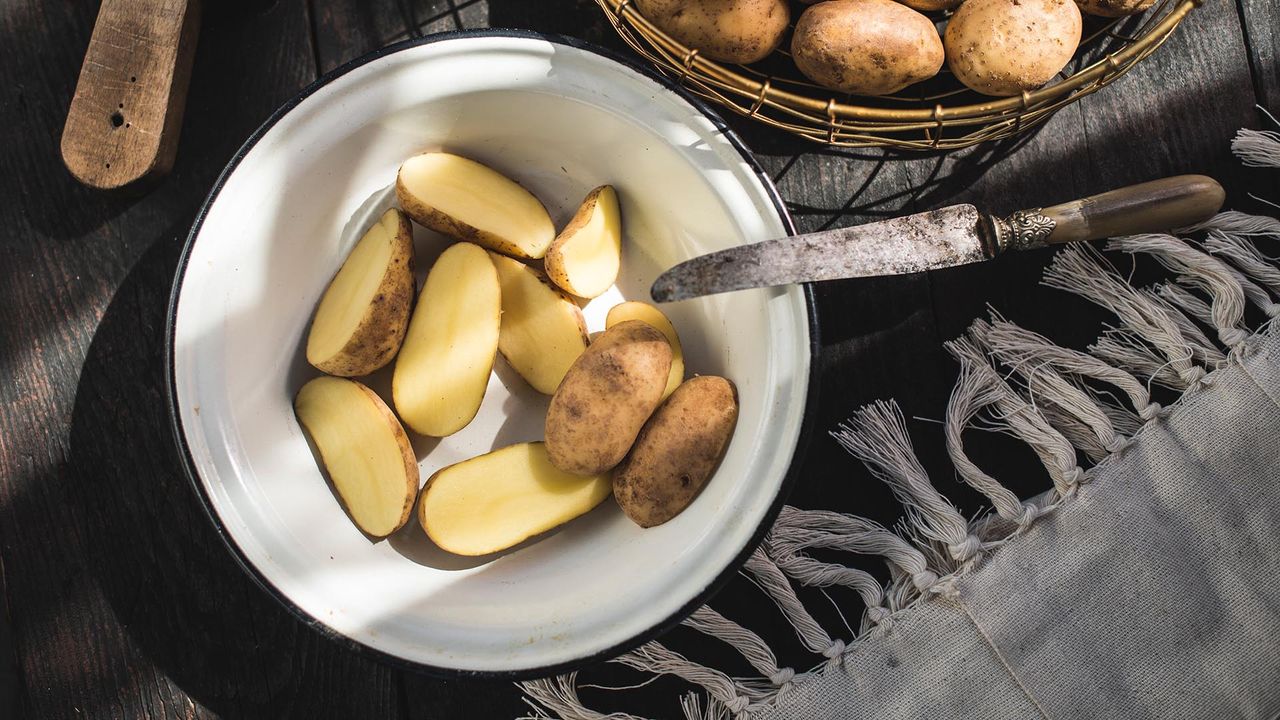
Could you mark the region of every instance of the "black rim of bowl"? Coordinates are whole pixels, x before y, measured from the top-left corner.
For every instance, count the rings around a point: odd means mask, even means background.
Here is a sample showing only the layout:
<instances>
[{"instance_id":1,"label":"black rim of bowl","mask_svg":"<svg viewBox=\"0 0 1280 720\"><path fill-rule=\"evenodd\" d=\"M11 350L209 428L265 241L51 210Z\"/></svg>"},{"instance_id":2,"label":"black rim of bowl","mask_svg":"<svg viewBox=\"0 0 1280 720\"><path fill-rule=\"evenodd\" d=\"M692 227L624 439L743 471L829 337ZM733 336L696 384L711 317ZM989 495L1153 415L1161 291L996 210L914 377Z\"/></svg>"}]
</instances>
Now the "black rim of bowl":
<instances>
[{"instance_id":1,"label":"black rim of bowl","mask_svg":"<svg viewBox=\"0 0 1280 720\"><path fill-rule=\"evenodd\" d=\"M527 30L483 29L442 32L389 45L351 61L321 76L284 104L250 135L224 168L194 220L176 269L169 302L165 340L165 378L169 420L184 470L208 518L239 566L264 590L305 625L342 646L395 667L445 678L500 679L517 680L545 677L611 659L653 639L674 627L719 591L742 566L772 526L796 482L801 459L805 456L812 432L819 376L815 368L820 343L818 318L812 285L803 286L808 322L810 359L808 384L800 431L788 470L774 500L746 546L702 591L670 616L628 640L587 656L559 664L506 671L479 671L435 666L417 662L374 648L337 631L304 611L273 585L241 551L216 512L195 467L180 418L176 392L175 363L175 332L177 307L192 247L207 215L225 183L249 151L286 114L319 89L352 70L387 55L426 44L464 38L499 37L541 40L590 52L620 64L667 88L703 114L729 141L763 184L788 234L795 234L794 223L774 184L736 134L713 109L671 80L632 58L576 38Z\"/></svg>"}]
</instances>

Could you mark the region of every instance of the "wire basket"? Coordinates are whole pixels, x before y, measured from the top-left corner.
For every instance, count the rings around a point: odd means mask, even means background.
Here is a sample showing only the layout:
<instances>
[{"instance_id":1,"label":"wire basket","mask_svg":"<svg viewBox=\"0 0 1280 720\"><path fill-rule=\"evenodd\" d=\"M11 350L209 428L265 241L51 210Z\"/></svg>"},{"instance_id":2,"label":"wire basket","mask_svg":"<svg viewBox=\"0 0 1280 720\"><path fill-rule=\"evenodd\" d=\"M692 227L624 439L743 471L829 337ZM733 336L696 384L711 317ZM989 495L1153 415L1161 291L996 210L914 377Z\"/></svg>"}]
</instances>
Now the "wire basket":
<instances>
[{"instance_id":1,"label":"wire basket","mask_svg":"<svg viewBox=\"0 0 1280 720\"><path fill-rule=\"evenodd\" d=\"M1054 112L1114 81L1163 44L1177 26L1203 0L1160 0L1141 15L1115 19L1085 16L1084 33L1074 58L1050 85L1012 97L990 98L963 87L944 66L939 75L890 96L864 97L832 92L805 80L789 57L789 37L771 56L753 66L720 64L679 43L640 14L633 0L596 0L624 41L667 74L678 78L685 87L735 112L815 142L844 147L889 147L924 151L958 149L1015 135L1045 122Z\"/></svg>"}]
</instances>

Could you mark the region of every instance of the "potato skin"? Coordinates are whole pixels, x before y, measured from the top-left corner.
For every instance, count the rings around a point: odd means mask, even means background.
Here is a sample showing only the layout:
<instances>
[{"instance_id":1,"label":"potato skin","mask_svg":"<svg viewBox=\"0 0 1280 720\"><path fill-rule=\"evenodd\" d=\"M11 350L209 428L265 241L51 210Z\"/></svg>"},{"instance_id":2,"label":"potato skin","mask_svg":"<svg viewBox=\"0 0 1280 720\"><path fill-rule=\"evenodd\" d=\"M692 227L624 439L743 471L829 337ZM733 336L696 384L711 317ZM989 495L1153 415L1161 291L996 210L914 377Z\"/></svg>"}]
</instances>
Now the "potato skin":
<instances>
[{"instance_id":1,"label":"potato skin","mask_svg":"<svg viewBox=\"0 0 1280 720\"><path fill-rule=\"evenodd\" d=\"M804 11L796 25L791 46L792 56L797 66L807 78L829 89L864 95L887 95L937 74L943 64L944 52L941 40L932 22L922 14L892 0L830 0L812 6Z\"/></svg>"},{"instance_id":2,"label":"potato skin","mask_svg":"<svg viewBox=\"0 0 1280 720\"><path fill-rule=\"evenodd\" d=\"M502 237L474 227L422 202L404 186L401 179L397 176L396 187L397 199L405 213L420 225L459 241L472 243L493 251L515 258L526 260L541 259L541 255L534 257L519 246Z\"/></svg>"},{"instance_id":3,"label":"potato skin","mask_svg":"<svg viewBox=\"0 0 1280 720\"><path fill-rule=\"evenodd\" d=\"M667 340L659 331L640 321L625 321L607 330L587 348L568 371L551 401L545 423L546 448L552 464L566 472L582 475L593 475L610 470L624 458L644 424L661 401L672 360L672 352Z\"/></svg>"},{"instance_id":4,"label":"potato skin","mask_svg":"<svg viewBox=\"0 0 1280 720\"><path fill-rule=\"evenodd\" d=\"M376 406L395 436L405 470L407 486L405 498L400 517L395 527L396 531L408 521L417 498L420 475L417 457L405 430L399 419L387 404L371 389L357 382L360 390ZM345 500L343 500L344 509L348 509Z\"/></svg>"},{"instance_id":5,"label":"potato skin","mask_svg":"<svg viewBox=\"0 0 1280 720\"><path fill-rule=\"evenodd\" d=\"M620 247L617 254L619 263L609 283L596 288L585 286L576 286L565 263L563 249L567 243L575 239L577 235L594 217L603 195L614 208L613 212L615 216L620 215L616 190L610 185L603 185L593 189L586 197L575 214L564 228L551 243L543 259L543 267L547 277L557 286L573 296L588 299L597 297L616 281L617 271L620 267Z\"/></svg>"},{"instance_id":6,"label":"potato skin","mask_svg":"<svg viewBox=\"0 0 1280 720\"><path fill-rule=\"evenodd\" d=\"M398 225L390 262L374 300L348 342L340 352L328 359L312 361L312 365L326 374L343 377L355 377L367 375L385 366L394 358L405 337L415 297L413 236L411 224L406 214L397 211Z\"/></svg>"},{"instance_id":7,"label":"potato skin","mask_svg":"<svg viewBox=\"0 0 1280 720\"><path fill-rule=\"evenodd\" d=\"M324 455L323 448L316 442L317 460L328 478L337 499L355 526L370 537L384 537L397 531L408 521L417 497L420 474L416 455L409 439L398 417L374 391L357 381L344 378L326 378L322 376L307 383L294 396L295 413L299 413L297 404L309 385L319 382L337 382L348 383L358 389L376 410L391 431L399 452L399 460L403 463L406 485L403 503L394 526L382 532L366 527L359 522L348 501L343 495L332 475L328 459ZM308 437L314 438L314 432L298 415L298 422Z\"/></svg>"},{"instance_id":8,"label":"potato skin","mask_svg":"<svg viewBox=\"0 0 1280 720\"><path fill-rule=\"evenodd\" d=\"M730 380L714 376L699 376L684 382L652 416L641 431L630 453L615 470L613 476L613 491L618 504L627 516L643 528L652 527L666 522L684 510L698 495L715 470L734 432L738 415L736 388Z\"/></svg>"},{"instance_id":9,"label":"potato skin","mask_svg":"<svg viewBox=\"0 0 1280 720\"><path fill-rule=\"evenodd\" d=\"M1076 0L1077 4L1082 12L1096 16L1109 17L1121 17L1142 12L1148 9L1154 4L1155 0Z\"/></svg>"},{"instance_id":10,"label":"potato skin","mask_svg":"<svg viewBox=\"0 0 1280 720\"><path fill-rule=\"evenodd\" d=\"M697 49L704 57L724 62L744 64L758 61L769 55L781 42L790 21L790 11L786 0L636 0L640 13L685 46Z\"/></svg>"},{"instance_id":11,"label":"potato skin","mask_svg":"<svg viewBox=\"0 0 1280 720\"><path fill-rule=\"evenodd\" d=\"M996 96L1009 96L1040 87L1050 81L1072 58L1081 38L1082 22L1080 11L1074 0L966 0L952 17L945 31L944 41L949 68L964 85L980 93Z\"/></svg>"}]
</instances>

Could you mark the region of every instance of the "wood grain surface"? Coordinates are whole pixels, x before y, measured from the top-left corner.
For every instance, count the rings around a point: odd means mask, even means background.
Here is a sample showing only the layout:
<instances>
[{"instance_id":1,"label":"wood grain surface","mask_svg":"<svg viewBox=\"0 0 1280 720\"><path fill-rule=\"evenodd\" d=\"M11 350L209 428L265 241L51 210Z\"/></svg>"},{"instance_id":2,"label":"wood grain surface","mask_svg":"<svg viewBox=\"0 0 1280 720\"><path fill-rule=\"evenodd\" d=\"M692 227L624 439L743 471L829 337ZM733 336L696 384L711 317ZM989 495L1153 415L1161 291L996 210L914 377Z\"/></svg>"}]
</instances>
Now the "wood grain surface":
<instances>
[{"instance_id":1,"label":"wood grain surface","mask_svg":"<svg viewBox=\"0 0 1280 720\"><path fill-rule=\"evenodd\" d=\"M100 8L61 139L61 153L68 170L85 184L102 189L114 189L168 173L174 162L185 105L200 16L199 0L105 0Z\"/></svg>"},{"instance_id":2,"label":"wood grain surface","mask_svg":"<svg viewBox=\"0 0 1280 720\"><path fill-rule=\"evenodd\" d=\"M59 161L59 137L96 16L95 4L10 0L0 8L0 109L4 199L0 204L0 373L0 718L479 718L520 716L526 709L516 688L505 682L439 681L378 663L322 636L284 611L241 572L203 516L170 442L162 394L163 323L173 270L194 214L235 148L277 107L322 73L395 40L458 27L519 27L568 34L623 50L591 0L225 0L205 7L177 160L169 176L144 195L97 192L78 184ZM1276 174L1240 170L1228 152L1236 128L1263 126L1258 102L1280 111L1280 13L1273 0L1208 0L1162 49L1117 83L1065 109L1031 135L946 156L824 149L736 119L730 120L775 181L802 231L839 226L965 201L997 212L1042 206L1169 174L1204 172L1227 188L1229 208L1264 211L1247 193L1280 200ZM1048 252L1028 252L981 265L923 275L825 284L817 289L823 349L815 360L822 391L793 504L853 511L893 523L899 512L891 496L825 435L857 405L877 398L898 397L926 467L966 512L980 506L975 495L952 481L938 427L956 370L940 346L991 305L1016 321L1077 347L1094 338L1103 316L1083 302L1037 285ZM735 578L714 603L731 618L769 629L783 661L803 666L812 662L751 583ZM1047 484L1030 453L1002 437L965 438L976 462L1027 494ZM600 706L671 718L682 683L666 678L626 696L588 689L583 696ZM663 641L694 657L738 662L714 643L677 631ZM636 677L610 665L586 671L597 682L626 684ZM841 616L820 596L813 596L820 620L839 628ZM856 616L857 596L834 589L829 595Z\"/></svg>"}]
</instances>

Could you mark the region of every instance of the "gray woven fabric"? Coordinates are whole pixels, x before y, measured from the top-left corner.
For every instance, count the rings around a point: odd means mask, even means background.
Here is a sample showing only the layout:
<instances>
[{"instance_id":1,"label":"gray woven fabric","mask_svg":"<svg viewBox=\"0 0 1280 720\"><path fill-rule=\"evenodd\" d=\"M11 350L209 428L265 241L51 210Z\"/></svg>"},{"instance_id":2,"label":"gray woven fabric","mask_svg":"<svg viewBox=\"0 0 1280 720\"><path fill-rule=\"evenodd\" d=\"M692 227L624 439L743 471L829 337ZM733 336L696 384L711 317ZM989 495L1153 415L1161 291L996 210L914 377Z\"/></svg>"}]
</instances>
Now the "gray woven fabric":
<instances>
[{"instance_id":1,"label":"gray woven fabric","mask_svg":"<svg viewBox=\"0 0 1280 720\"><path fill-rule=\"evenodd\" d=\"M1274 330L1256 336L1203 386L1190 390L1166 417L1146 425L1127 448L1103 461L1074 496L955 579L949 592L923 599L856 641L842 661L792 684L771 709L751 714L763 720L889 718L1274 718L1280 716L1280 440L1280 338Z\"/></svg>"},{"instance_id":2,"label":"gray woven fabric","mask_svg":"<svg viewBox=\"0 0 1280 720\"><path fill-rule=\"evenodd\" d=\"M988 499L992 512L966 519L919 463L901 407L881 400L856 410L830 434L905 506L901 521L892 530L857 515L786 507L744 569L817 660L806 666L782 667L768 645L780 628L746 628L712 611L685 623L687 630L717 638L738 650L760 675L732 677L654 641L612 660L644 673L677 676L695 688L680 699L685 720L779 720L948 718L994 720L1021 718L1280 718L1280 363L1280 261L1260 247L1280 238L1280 219L1228 211L1180 232L1203 240L1153 234L1113 239L1107 248L1151 257L1178 275L1158 288L1137 288L1090 244L1070 244L1058 251L1045 271L1043 284L1082 296L1116 316L1087 352L1065 348L994 313L945 346L961 367L942 425L955 476ZM963 433L976 428L1010 434L1035 452L1053 486L1034 498L1020 498L966 456ZM627 713L603 713L582 704L577 673L524 682L535 720L641 720ZM795 588L854 589L864 605L853 638L818 623ZM1232 147L1247 161L1280 168L1280 135L1242 132ZM869 572L812 552L852 553L885 561L892 579L882 587ZM1246 303L1273 320L1251 337ZM1164 410L1150 395L1155 384L1181 396Z\"/></svg>"}]
</instances>

